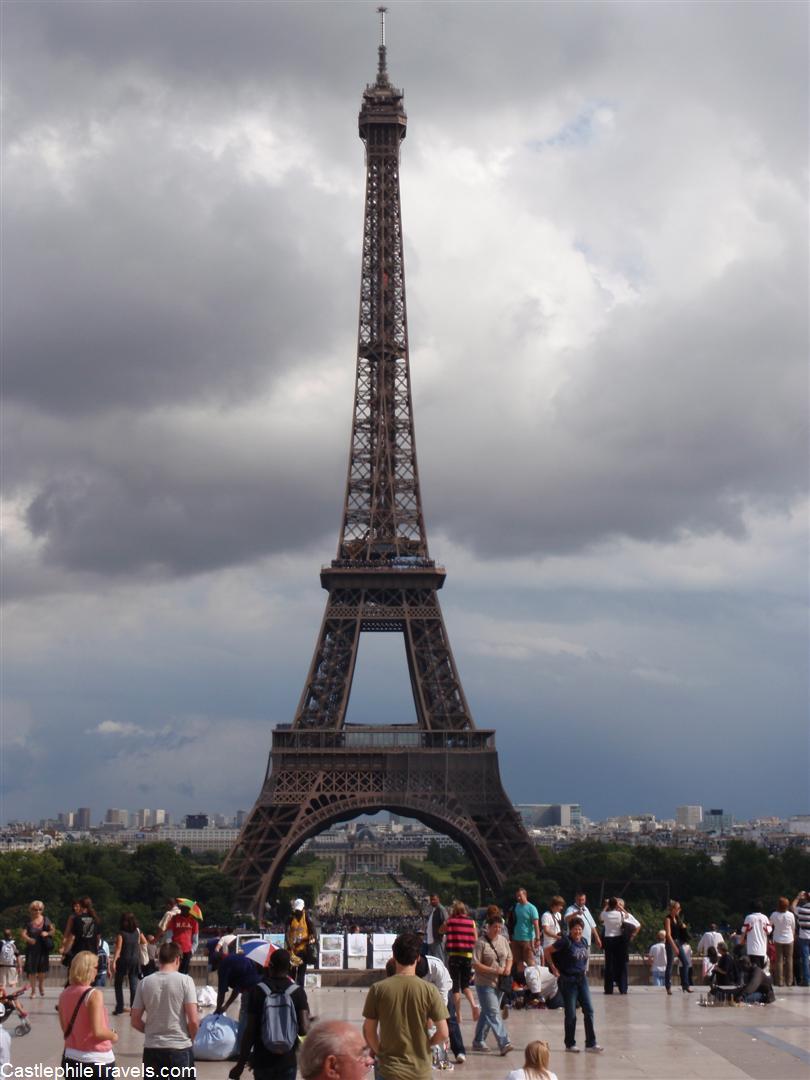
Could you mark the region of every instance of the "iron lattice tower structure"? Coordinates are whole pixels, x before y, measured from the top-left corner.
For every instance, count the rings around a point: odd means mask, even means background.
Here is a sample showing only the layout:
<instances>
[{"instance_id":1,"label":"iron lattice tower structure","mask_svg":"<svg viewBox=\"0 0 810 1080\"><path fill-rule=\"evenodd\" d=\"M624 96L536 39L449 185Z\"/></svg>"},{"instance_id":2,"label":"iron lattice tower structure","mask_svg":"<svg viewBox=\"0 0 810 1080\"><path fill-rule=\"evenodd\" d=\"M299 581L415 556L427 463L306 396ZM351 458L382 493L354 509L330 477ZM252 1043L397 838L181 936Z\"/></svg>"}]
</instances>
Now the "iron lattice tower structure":
<instances>
[{"instance_id":1,"label":"iron lattice tower structure","mask_svg":"<svg viewBox=\"0 0 810 1080\"><path fill-rule=\"evenodd\" d=\"M494 894L509 875L539 867L539 856L501 785L493 730L476 730L452 653L437 596L446 574L429 556L417 470L409 363L400 190L400 149L407 123L402 91L392 85L387 74L384 9L380 9L381 33L377 79L364 90L358 130L366 149L366 184L355 399L349 465L337 558L321 570L321 583L329 595L314 655L293 724L276 727L263 788L224 867L237 878L239 902L260 912L280 880L285 863L303 841L335 822L385 808L417 819L458 841L471 857L486 889ZM402 633L416 710L417 724L366 726L345 723L360 636L365 632Z\"/></svg>"}]
</instances>

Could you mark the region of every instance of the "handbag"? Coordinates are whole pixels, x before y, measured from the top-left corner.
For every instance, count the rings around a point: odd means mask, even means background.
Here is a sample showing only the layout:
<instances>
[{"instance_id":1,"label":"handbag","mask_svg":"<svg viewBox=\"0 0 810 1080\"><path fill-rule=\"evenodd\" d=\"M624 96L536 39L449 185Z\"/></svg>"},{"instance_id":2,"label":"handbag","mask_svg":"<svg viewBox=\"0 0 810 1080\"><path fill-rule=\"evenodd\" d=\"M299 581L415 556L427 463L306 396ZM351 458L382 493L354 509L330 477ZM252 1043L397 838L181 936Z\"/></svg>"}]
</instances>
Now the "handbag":
<instances>
[{"instance_id":1,"label":"handbag","mask_svg":"<svg viewBox=\"0 0 810 1080\"><path fill-rule=\"evenodd\" d=\"M512 978L511 974L503 974L498 976L497 983L497 989L499 993L510 993L512 989Z\"/></svg>"},{"instance_id":2,"label":"handbag","mask_svg":"<svg viewBox=\"0 0 810 1080\"><path fill-rule=\"evenodd\" d=\"M318 952L317 941L314 939L310 939L307 943L304 954L304 962L312 967L318 964Z\"/></svg>"}]
</instances>

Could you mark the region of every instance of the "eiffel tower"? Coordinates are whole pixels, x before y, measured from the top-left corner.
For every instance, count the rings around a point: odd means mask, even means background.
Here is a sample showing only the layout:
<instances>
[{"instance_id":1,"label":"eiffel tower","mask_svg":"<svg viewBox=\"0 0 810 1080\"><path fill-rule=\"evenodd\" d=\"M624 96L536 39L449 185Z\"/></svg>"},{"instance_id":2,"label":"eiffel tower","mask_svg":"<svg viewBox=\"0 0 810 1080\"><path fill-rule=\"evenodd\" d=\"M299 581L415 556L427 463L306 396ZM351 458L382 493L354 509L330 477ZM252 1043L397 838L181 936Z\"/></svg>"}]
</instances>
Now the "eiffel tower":
<instances>
[{"instance_id":1,"label":"eiffel tower","mask_svg":"<svg viewBox=\"0 0 810 1080\"><path fill-rule=\"evenodd\" d=\"M417 819L458 842L470 856L486 891L495 895L507 877L538 868L539 856L501 785L494 731L475 728L450 646L437 595L446 574L429 556L417 471L409 363L399 177L400 149L407 123L402 91L392 86L387 72L384 9L379 9L381 27L377 80L364 90L358 130L366 150L366 186L355 398L349 467L337 558L319 575L328 600L314 655L293 724L275 727L267 772L260 795L224 865L237 881L238 902L260 914L279 883L285 863L301 844L333 823L384 809ZM345 721L360 638L363 632L402 633L416 710L417 724L354 725Z\"/></svg>"}]
</instances>

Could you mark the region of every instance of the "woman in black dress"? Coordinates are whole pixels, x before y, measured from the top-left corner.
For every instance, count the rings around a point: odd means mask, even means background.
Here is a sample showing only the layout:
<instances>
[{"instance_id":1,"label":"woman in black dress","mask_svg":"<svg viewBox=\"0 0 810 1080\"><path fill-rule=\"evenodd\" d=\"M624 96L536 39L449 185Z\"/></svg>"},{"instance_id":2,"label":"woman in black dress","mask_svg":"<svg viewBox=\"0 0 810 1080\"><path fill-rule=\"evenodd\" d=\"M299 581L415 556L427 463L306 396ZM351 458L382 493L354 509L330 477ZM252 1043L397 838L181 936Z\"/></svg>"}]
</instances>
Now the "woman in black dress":
<instances>
[{"instance_id":1,"label":"woman in black dress","mask_svg":"<svg viewBox=\"0 0 810 1080\"><path fill-rule=\"evenodd\" d=\"M664 920L664 928L666 935L665 947L666 953L665 985L667 994L671 996L671 976L675 956L679 958L681 987L683 992L692 993L691 982L691 964L684 948L689 939L688 929L683 919L681 906L678 901L672 900Z\"/></svg>"},{"instance_id":2,"label":"woman in black dress","mask_svg":"<svg viewBox=\"0 0 810 1080\"><path fill-rule=\"evenodd\" d=\"M24 971L30 978L32 999L36 994L36 988L38 982L41 997L45 996L44 989L45 979L49 970L49 957L53 947L53 926L44 913L44 902L36 900L29 905L29 921L20 933L26 946Z\"/></svg>"}]
</instances>

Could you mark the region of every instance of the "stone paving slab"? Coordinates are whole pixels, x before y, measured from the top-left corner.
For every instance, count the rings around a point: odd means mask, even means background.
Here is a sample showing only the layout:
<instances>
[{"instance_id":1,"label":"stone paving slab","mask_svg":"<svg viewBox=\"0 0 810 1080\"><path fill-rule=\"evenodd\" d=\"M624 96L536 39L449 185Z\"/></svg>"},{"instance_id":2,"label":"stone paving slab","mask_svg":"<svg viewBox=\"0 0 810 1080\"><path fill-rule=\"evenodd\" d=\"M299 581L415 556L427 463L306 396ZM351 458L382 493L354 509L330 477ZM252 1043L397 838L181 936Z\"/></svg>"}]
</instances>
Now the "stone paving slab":
<instances>
[{"instance_id":1,"label":"stone paving slab","mask_svg":"<svg viewBox=\"0 0 810 1080\"><path fill-rule=\"evenodd\" d=\"M522 1066L522 1047L534 1037L548 1040L552 1051L551 1066L561 1080L806 1080L810 1075L810 990L804 988L780 989L775 1005L734 1008L700 1008L699 994L666 996L662 988L635 988L625 997L592 992L597 1036L606 1049L604 1055L564 1054L562 1011L514 1011L506 1025L517 1049L502 1059L498 1054L480 1055L470 1051L474 1026L465 1003L462 1031L468 1050L467 1064L454 1068L457 1080L503 1080L509 1071ZM60 1061L62 1041L54 1005L60 991L48 988L44 999L26 1000L25 1006L30 1009L32 1030L27 1036L12 1039L13 1066L56 1065ZM322 1018L341 1018L360 1024L366 990L333 988L309 991L312 1012ZM143 1038L130 1027L127 1015L111 1018L121 1037L115 1049L119 1066L139 1064ZM198 1068L199 1080L225 1080L229 1066L225 1063L200 1062ZM112 990L104 991L110 1012L112 1008ZM583 1045L581 1018L578 1024L579 1043Z\"/></svg>"}]
</instances>

